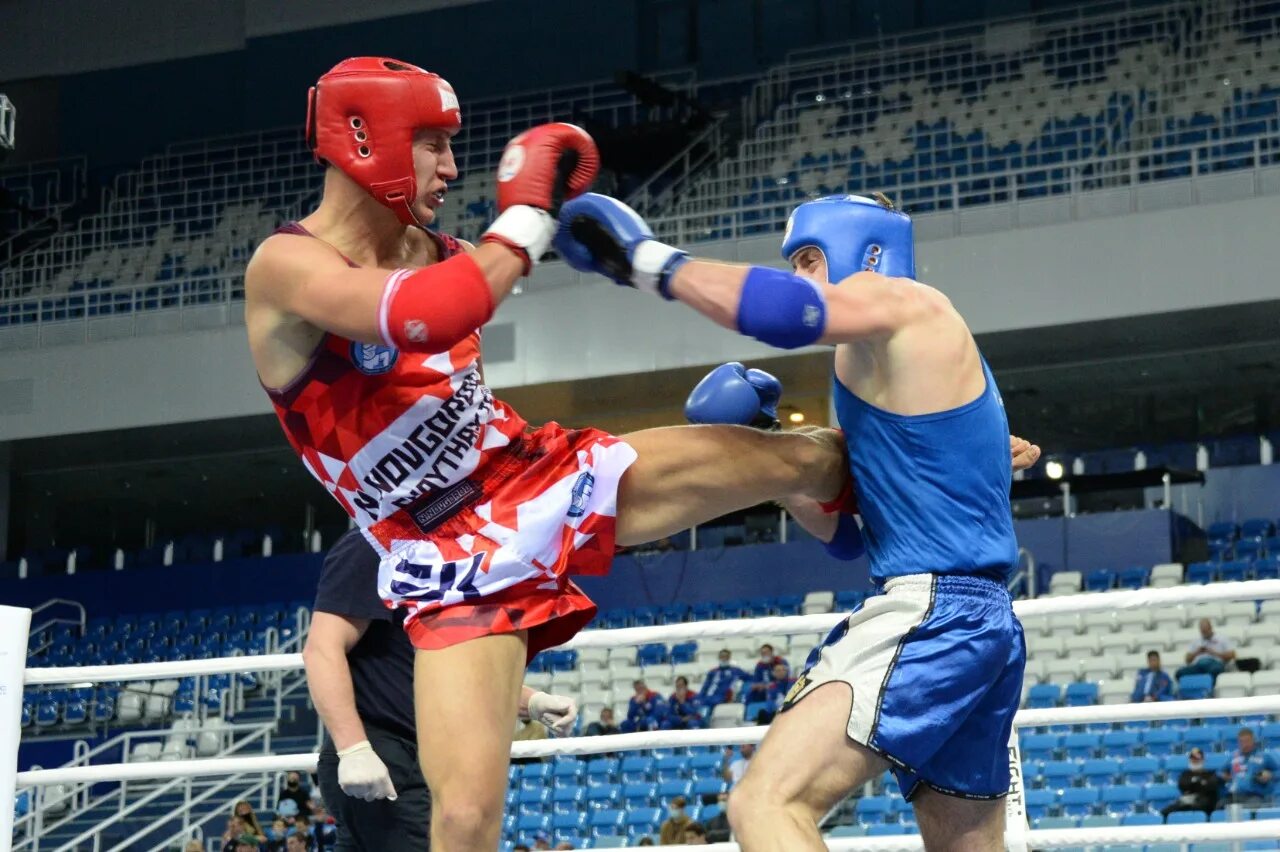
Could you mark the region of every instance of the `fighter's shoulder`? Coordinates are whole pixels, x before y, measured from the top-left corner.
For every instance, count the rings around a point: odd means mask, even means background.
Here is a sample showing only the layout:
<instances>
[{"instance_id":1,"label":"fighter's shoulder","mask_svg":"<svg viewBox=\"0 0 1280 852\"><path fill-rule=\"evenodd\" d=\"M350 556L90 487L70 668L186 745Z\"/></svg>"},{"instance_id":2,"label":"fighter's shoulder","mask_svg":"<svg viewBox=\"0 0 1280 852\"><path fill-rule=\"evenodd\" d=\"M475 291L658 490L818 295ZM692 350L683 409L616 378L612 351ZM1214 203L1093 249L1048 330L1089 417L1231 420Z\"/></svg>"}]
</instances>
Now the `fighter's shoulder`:
<instances>
[{"instance_id":1,"label":"fighter's shoulder","mask_svg":"<svg viewBox=\"0 0 1280 852\"><path fill-rule=\"evenodd\" d=\"M260 243L245 268L245 286L248 295L260 294L281 286L289 286L318 271L346 267L346 263L335 249L321 241L307 236L277 232Z\"/></svg>"}]
</instances>

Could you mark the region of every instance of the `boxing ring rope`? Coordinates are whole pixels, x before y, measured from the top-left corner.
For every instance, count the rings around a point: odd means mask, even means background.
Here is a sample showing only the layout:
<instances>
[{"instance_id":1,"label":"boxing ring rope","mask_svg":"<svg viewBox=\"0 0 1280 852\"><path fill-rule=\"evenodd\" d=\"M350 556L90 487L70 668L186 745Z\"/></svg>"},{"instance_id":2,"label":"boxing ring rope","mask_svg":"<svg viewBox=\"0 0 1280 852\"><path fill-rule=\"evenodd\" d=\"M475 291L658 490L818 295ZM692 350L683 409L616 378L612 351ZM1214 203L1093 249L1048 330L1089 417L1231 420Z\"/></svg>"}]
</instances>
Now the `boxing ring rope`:
<instances>
[{"instance_id":1,"label":"boxing ring rope","mask_svg":"<svg viewBox=\"0 0 1280 852\"><path fill-rule=\"evenodd\" d=\"M1139 609L1229 600L1262 600L1280 598L1280 580L1262 580L1086 594L1015 601L1013 607L1019 618ZM802 616L775 616L666 624L652 626L582 631L561 648L571 650L743 636L828 632L848 614L839 612ZM91 682L158 679L211 674L294 670L302 667L301 654L276 654L182 661L93 666L35 668L26 669L23 682L28 686Z\"/></svg>"},{"instance_id":2,"label":"boxing ring rope","mask_svg":"<svg viewBox=\"0 0 1280 852\"><path fill-rule=\"evenodd\" d=\"M17 669L25 655L0 653L0 712L7 714L16 735L21 705L21 686L154 679L202 674L290 670L302 667L301 654L243 656L219 659L99 666ZM315 769L317 754L255 756L41 769L18 773L0 770L0 796L11 795L14 788L69 783L168 778ZM1014 609L1020 617L1141 609L1228 600L1263 600L1280 598L1280 579L1075 595L1014 602ZM1280 820L1254 820L1249 822L1012 831L1020 848L1050 848L1087 845L1249 840L1280 838ZM603 648L714 637L808 633L828 630L845 617L845 612L818 615L766 617L585 631L562 647L568 649ZM1280 694L1252 697L1021 710L1015 717L1015 727L1280 713ZM760 742L768 729L764 725L733 728L652 732L518 742L512 745L512 758L531 758L691 746L723 746ZM828 838L829 849L863 852L923 849L919 836ZM0 736L0 766L15 766L17 737ZM12 831L5 828L4 808L0 808L0 852L8 850ZM737 844L711 844L711 849L738 850ZM25 648L25 630L16 648Z\"/></svg>"}]
</instances>

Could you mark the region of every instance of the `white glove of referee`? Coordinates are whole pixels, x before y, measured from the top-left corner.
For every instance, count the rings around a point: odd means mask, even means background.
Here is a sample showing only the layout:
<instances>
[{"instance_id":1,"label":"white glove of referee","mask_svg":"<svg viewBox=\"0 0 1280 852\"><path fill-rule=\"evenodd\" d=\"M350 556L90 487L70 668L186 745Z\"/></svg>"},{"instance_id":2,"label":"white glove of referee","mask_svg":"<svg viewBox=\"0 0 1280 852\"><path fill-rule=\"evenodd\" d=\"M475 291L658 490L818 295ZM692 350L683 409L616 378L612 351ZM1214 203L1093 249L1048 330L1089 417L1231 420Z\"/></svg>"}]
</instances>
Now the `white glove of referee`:
<instances>
[{"instance_id":1,"label":"white glove of referee","mask_svg":"<svg viewBox=\"0 0 1280 852\"><path fill-rule=\"evenodd\" d=\"M565 736L571 732L578 715L578 709L575 701L571 697L548 694L544 692L536 692L528 699L528 710L529 718L543 723L555 736Z\"/></svg>"},{"instance_id":2,"label":"white glove of referee","mask_svg":"<svg viewBox=\"0 0 1280 852\"><path fill-rule=\"evenodd\" d=\"M374 751L369 741L365 740L337 752L339 759L338 779L341 790L349 796L367 801L372 801L385 798L392 801L398 797L386 766Z\"/></svg>"}]
</instances>

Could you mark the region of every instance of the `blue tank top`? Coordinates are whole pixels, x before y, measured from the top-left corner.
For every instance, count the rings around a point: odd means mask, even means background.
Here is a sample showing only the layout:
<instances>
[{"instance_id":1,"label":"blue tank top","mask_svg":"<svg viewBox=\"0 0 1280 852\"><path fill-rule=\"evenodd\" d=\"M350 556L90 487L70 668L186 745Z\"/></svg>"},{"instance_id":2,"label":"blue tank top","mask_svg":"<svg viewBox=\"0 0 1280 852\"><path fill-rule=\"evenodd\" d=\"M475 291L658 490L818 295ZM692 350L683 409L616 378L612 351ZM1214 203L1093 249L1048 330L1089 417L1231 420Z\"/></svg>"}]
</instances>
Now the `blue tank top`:
<instances>
[{"instance_id":1,"label":"blue tank top","mask_svg":"<svg viewBox=\"0 0 1280 852\"><path fill-rule=\"evenodd\" d=\"M1007 417L993 377L985 360L981 361L986 382L982 395L964 405L944 412L912 416L893 414L863 401L833 377L835 407L840 426L845 432L861 510L872 578L877 584L897 576L923 573L983 576L1006 582L1018 560L1009 496L1012 474Z\"/></svg>"}]
</instances>

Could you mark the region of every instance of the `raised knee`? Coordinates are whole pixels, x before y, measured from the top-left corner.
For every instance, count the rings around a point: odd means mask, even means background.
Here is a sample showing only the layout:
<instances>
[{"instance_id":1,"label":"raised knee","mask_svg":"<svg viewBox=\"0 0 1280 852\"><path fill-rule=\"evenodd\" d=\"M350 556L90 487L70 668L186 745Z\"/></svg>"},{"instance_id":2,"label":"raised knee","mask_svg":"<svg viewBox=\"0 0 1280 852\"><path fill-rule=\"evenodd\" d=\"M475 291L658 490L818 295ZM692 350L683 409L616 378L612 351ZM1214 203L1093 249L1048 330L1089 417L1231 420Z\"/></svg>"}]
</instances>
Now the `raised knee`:
<instances>
[{"instance_id":1,"label":"raised knee","mask_svg":"<svg viewBox=\"0 0 1280 852\"><path fill-rule=\"evenodd\" d=\"M437 829L446 840L446 848L472 848L482 844L491 836L497 837L501 822L501 802L496 808L484 802L463 798L455 801L433 803L433 816L437 823Z\"/></svg>"}]
</instances>

